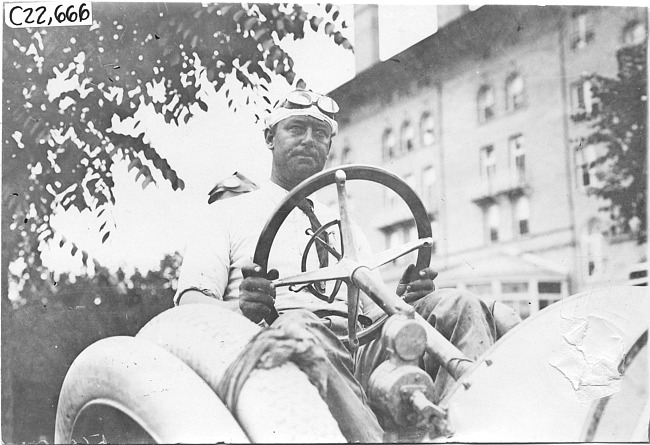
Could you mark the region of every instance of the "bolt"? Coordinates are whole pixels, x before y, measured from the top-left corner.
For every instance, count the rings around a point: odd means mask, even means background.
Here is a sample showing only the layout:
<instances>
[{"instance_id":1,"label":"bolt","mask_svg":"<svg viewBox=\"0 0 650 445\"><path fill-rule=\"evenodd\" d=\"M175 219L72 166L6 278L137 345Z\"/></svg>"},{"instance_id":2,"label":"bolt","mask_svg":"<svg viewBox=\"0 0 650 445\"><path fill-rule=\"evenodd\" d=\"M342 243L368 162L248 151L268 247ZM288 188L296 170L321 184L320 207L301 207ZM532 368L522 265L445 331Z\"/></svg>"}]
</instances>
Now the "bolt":
<instances>
[{"instance_id":1,"label":"bolt","mask_svg":"<svg viewBox=\"0 0 650 445\"><path fill-rule=\"evenodd\" d=\"M487 366L491 366L493 363L493 361L489 359L485 359L487 360L485 362Z\"/></svg>"}]
</instances>

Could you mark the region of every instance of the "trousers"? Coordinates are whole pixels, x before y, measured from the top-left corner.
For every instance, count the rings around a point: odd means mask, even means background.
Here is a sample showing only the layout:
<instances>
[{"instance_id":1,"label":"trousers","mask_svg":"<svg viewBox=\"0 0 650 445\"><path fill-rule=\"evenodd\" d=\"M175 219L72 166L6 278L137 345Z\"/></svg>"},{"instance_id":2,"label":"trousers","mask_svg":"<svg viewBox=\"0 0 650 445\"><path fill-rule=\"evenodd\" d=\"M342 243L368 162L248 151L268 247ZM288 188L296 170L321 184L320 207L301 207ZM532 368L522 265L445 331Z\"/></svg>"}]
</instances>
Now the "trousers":
<instances>
[{"instance_id":1,"label":"trousers","mask_svg":"<svg viewBox=\"0 0 650 445\"><path fill-rule=\"evenodd\" d=\"M317 344L323 348L327 357L327 386L324 397L344 436L351 442L381 442L383 438L383 429L370 407L365 393L370 375L387 357L387 352L379 338L359 348L354 358L350 352L339 340L337 335L347 334L347 321L341 317L342 323L332 323L324 324L320 318L307 310L294 310L281 314L271 327L281 329L297 323L309 333ZM454 289L440 289L411 304L418 313L471 360L475 360L495 342L497 335L497 328L489 306L482 300L470 292ZM453 386L453 378L425 354L422 366L432 377L438 400L444 397Z\"/></svg>"}]
</instances>

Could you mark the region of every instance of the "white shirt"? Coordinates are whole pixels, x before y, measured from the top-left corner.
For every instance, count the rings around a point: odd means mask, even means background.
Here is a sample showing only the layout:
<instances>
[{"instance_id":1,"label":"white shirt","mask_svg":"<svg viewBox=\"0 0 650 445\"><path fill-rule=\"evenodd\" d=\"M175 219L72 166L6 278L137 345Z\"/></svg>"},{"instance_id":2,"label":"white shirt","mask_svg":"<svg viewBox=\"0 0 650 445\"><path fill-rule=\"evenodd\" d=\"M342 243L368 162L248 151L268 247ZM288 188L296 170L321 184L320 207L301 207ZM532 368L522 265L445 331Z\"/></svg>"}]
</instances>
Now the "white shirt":
<instances>
[{"instance_id":1,"label":"white shirt","mask_svg":"<svg viewBox=\"0 0 650 445\"><path fill-rule=\"evenodd\" d=\"M265 180L257 190L213 203L208 209L199 236L195 236L196 241L189 245L184 257L175 300L176 305L185 290L196 289L209 296L226 301L238 298L242 278L241 268L252 263L254 251L261 231L275 209L288 192L269 180ZM281 277L289 277L301 272L300 267L305 246L311 237L304 232L312 226L307 216L296 207L287 217L275 237L269 257L268 268L278 270ZM347 311L347 292L344 284L332 304L322 301L306 290L295 292L286 287L277 287L275 305L278 312L300 308L313 311L320 309ZM314 211L322 225L339 218L339 215L314 199ZM367 240L356 226L354 230L359 258L369 257L371 252ZM370 299L362 294L360 308L360 313L368 313L373 305L373 314L378 308ZM314 250L308 257L307 271L320 267ZM332 233L329 242L339 251L338 234ZM336 260L330 255L330 263Z\"/></svg>"}]
</instances>

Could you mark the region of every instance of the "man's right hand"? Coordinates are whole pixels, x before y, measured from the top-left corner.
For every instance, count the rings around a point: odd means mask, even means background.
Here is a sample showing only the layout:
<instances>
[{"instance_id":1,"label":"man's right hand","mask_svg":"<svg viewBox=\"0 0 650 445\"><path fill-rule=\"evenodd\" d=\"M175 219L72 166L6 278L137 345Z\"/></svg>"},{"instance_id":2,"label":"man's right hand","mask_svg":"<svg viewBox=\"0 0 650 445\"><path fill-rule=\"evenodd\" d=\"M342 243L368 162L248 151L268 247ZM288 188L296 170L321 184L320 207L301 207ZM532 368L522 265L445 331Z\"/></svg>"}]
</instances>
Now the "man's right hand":
<instances>
[{"instance_id":1,"label":"man's right hand","mask_svg":"<svg viewBox=\"0 0 650 445\"><path fill-rule=\"evenodd\" d=\"M276 293L275 288L270 281L278 278L278 271L273 269L266 273L257 264L251 264L242 268L242 274L244 279L240 285L239 292L239 306L243 315L255 323L259 323L264 319L270 324L277 316L277 312L274 305Z\"/></svg>"}]
</instances>

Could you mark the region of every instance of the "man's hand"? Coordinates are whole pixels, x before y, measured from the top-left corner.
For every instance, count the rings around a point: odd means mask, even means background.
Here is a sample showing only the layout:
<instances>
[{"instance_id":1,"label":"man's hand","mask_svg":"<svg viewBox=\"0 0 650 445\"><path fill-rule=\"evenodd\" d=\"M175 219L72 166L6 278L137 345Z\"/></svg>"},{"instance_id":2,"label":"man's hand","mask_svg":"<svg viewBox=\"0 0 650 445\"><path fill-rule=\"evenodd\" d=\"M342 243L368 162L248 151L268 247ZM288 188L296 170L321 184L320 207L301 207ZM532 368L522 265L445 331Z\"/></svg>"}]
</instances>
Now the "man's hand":
<instances>
[{"instance_id":1,"label":"man's hand","mask_svg":"<svg viewBox=\"0 0 650 445\"><path fill-rule=\"evenodd\" d=\"M396 290L397 295L402 297L408 304L418 300L427 295L435 290L435 286L433 280L437 277L438 273L427 267L417 272L415 270L415 264L410 264L405 270Z\"/></svg>"},{"instance_id":2,"label":"man's hand","mask_svg":"<svg viewBox=\"0 0 650 445\"><path fill-rule=\"evenodd\" d=\"M255 323L258 323L264 319L270 324L277 318L277 312L274 306L276 293L275 288L270 281L278 278L278 271L273 269L266 274L262 271L261 267L255 264L242 267L242 274L244 279L240 285L239 302L239 306L243 315Z\"/></svg>"}]
</instances>

